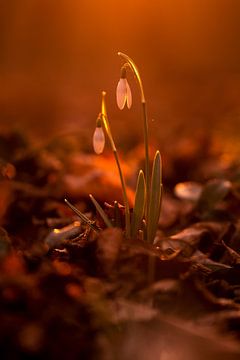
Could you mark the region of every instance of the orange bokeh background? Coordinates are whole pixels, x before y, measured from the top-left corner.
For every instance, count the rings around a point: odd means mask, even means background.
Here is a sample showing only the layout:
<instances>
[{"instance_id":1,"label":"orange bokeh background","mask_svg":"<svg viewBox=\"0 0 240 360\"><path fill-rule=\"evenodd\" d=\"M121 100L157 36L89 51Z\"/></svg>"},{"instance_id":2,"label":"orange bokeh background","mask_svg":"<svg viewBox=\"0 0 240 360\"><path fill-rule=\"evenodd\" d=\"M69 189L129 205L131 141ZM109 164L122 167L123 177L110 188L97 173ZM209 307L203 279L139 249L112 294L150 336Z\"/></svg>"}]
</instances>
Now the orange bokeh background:
<instances>
[{"instance_id":1,"label":"orange bokeh background","mask_svg":"<svg viewBox=\"0 0 240 360\"><path fill-rule=\"evenodd\" d=\"M100 94L102 90L107 90L109 116L115 132L120 140L141 135L141 124L136 126L140 116L140 111L138 91L132 77L128 80L132 85L134 102L132 111L118 111L115 101L115 87L118 80L121 61L117 54L119 50L134 58L140 70L144 83L150 118L155 120L150 124L152 135L160 139L181 131L186 133L205 128L238 143L240 108L240 45L239 41L240 25L239 19L240 9L240 0L107 0L8 0L1 3L0 23L0 120L2 129L17 128L36 135L40 139L46 136L54 136L71 131L92 134L96 117L100 109Z\"/></svg>"}]
</instances>

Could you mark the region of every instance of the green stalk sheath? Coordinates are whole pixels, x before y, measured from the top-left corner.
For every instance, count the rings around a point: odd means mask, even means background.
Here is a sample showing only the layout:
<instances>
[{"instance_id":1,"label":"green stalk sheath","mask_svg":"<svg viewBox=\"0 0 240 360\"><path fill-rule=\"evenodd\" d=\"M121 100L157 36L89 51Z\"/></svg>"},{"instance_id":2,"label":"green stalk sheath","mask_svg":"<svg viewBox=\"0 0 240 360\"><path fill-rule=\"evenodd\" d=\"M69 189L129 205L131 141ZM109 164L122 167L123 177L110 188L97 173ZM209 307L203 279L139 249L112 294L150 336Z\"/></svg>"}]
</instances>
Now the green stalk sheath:
<instances>
[{"instance_id":1,"label":"green stalk sheath","mask_svg":"<svg viewBox=\"0 0 240 360\"><path fill-rule=\"evenodd\" d=\"M145 156L145 168L146 188L146 214L145 212L146 221L148 221L148 217L150 193L150 178L149 159L149 152L148 133L148 125L146 107L146 103L144 102L142 102L143 115L144 129L144 136Z\"/></svg>"},{"instance_id":2,"label":"green stalk sheath","mask_svg":"<svg viewBox=\"0 0 240 360\"><path fill-rule=\"evenodd\" d=\"M131 234L132 238L136 238L139 234L139 230L142 230L143 224L143 218L145 210L146 194L146 189L144 173L141 169L138 176L136 190L135 194L135 198L132 216L131 225Z\"/></svg>"},{"instance_id":3,"label":"green stalk sheath","mask_svg":"<svg viewBox=\"0 0 240 360\"><path fill-rule=\"evenodd\" d=\"M102 218L106 226L110 228L113 227L113 226L110 220L106 214L101 206L93 196L92 194L89 194L89 196L91 200L99 214Z\"/></svg>"},{"instance_id":4,"label":"green stalk sheath","mask_svg":"<svg viewBox=\"0 0 240 360\"><path fill-rule=\"evenodd\" d=\"M126 225L125 223L126 229L126 237L129 238L130 238L130 212L128 200L127 196L126 187L120 164L118 154L116 148L113 152L117 165L121 182L122 187L123 197L125 208L125 219Z\"/></svg>"},{"instance_id":5,"label":"green stalk sheath","mask_svg":"<svg viewBox=\"0 0 240 360\"><path fill-rule=\"evenodd\" d=\"M157 230L160 213L161 206L162 190L162 165L160 153L161 152L157 151L154 159L152 172L151 183L150 195L149 204L148 214L149 216L147 224L147 241L151 243L153 243L156 233Z\"/></svg>"}]
</instances>

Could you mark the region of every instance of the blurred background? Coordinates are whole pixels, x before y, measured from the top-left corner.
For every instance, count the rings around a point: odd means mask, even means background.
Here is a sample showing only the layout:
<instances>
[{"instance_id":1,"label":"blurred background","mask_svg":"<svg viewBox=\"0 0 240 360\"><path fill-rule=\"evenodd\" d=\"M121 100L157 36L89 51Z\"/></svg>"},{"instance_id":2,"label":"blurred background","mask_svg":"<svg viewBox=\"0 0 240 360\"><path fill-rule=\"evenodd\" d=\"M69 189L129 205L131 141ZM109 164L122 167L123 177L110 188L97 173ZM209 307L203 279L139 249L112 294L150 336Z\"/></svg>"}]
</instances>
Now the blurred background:
<instances>
[{"instance_id":1,"label":"blurred background","mask_svg":"<svg viewBox=\"0 0 240 360\"><path fill-rule=\"evenodd\" d=\"M158 141L169 139L173 136L207 130L215 133L227 143L237 148L239 143L240 117L240 0L101 0L0 0L0 129L17 129L27 134L32 134L39 140L71 132L84 133L91 147L91 135L95 126L95 120L100 108L100 94L103 89L107 91L109 116L117 142L130 142L141 136L142 126L138 88L130 74L129 79L133 94L133 107L130 111L125 109L121 112L116 108L115 91L120 72L121 60L117 55L117 51L125 52L135 60L141 73L145 89L150 119L151 136Z\"/></svg>"}]
</instances>

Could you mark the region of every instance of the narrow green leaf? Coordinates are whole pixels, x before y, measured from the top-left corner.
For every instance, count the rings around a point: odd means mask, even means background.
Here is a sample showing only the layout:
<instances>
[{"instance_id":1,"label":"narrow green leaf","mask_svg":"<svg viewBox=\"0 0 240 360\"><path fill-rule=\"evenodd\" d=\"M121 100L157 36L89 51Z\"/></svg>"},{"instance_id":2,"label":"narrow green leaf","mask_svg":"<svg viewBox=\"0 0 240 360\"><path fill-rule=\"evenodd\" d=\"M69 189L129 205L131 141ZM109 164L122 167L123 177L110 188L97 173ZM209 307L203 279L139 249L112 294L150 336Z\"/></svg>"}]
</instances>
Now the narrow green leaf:
<instances>
[{"instance_id":1,"label":"narrow green leaf","mask_svg":"<svg viewBox=\"0 0 240 360\"><path fill-rule=\"evenodd\" d=\"M131 231L133 239L135 237L136 237L138 231L141 227L143 218L145 205L146 197L146 187L144 174L142 170L139 171L135 195L135 200L132 217Z\"/></svg>"},{"instance_id":2,"label":"narrow green leaf","mask_svg":"<svg viewBox=\"0 0 240 360\"><path fill-rule=\"evenodd\" d=\"M150 199L148 212L147 227L147 238L148 242L153 243L155 235L157 230L159 217L160 215L161 204L162 190L162 173L161 158L160 153L158 150L155 155L153 166L151 182Z\"/></svg>"},{"instance_id":3,"label":"narrow green leaf","mask_svg":"<svg viewBox=\"0 0 240 360\"><path fill-rule=\"evenodd\" d=\"M111 222L101 206L93 196L92 194L89 194L89 196L96 209L102 218L107 227L113 227L112 223Z\"/></svg>"},{"instance_id":4,"label":"narrow green leaf","mask_svg":"<svg viewBox=\"0 0 240 360\"><path fill-rule=\"evenodd\" d=\"M100 230L94 223L94 222L89 219L88 218L88 217L81 212L73 205L66 199L64 199L65 203L75 212L77 216L79 216L81 220L87 224L90 228L96 232L99 232Z\"/></svg>"}]
</instances>

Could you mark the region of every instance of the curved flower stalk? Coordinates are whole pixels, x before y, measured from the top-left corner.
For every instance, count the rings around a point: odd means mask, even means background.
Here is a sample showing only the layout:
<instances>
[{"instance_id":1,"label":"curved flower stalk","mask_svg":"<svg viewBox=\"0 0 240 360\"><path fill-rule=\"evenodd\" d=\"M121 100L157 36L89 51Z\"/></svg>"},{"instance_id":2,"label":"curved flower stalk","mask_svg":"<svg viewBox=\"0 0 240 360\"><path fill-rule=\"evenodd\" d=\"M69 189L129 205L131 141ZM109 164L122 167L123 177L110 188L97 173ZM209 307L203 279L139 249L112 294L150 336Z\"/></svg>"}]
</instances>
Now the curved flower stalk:
<instances>
[{"instance_id":1,"label":"curved flower stalk","mask_svg":"<svg viewBox=\"0 0 240 360\"><path fill-rule=\"evenodd\" d=\"M125 208L125 219L126 237L130 239L130 211L128 199L127 197L126 186L124 178L122 171L118 154L114 141L108 119L107 115L105 97L107 92L103 91L102 94L101 112L100 115L101 123L105 130L107 135L114 155L119 173L122 188L124 204Z\"/></svg>"},{"instance_id":2,"label":"curved flower stalk","mask_svg":"<svg viewBox=\"0 0 240 360\"><path fill-rule=\"evenodd\" d=\"M139 71L136 65L132 59L127 55L121 52L118 52L118 55L122 57L123 57L126 62L126 64L122 67L126 67L126 65L130 66L130 67L132 71L136 77L137 81L139 85L140 92L141 98L141 102L144 102L145 104L145 98L144 91L143 87L142 82Z\"/></svg>"},{"instance_id":3,"label":"curved flower stalk","mask_svg":"<svg viewBox=\"0 0 240 360\"><path fill-rule=\"evenodd\" d=\"M139 87L141 99L143 114L144 143L145 149L145 167L146 189L145 217L144 222L146 225L145 237L149 242L153 242L156 232L159 218L160 214L162 193L162 168L161 159L159 151L156 152L154 160L152 174L150 179L149 151L148 128L148 121L146 109L146 104L143 86L139 71L136 65L132 59L127 55L121 52L118 52L118 55L122 57L126 62L123 66L121 70L121 78L118 84L117 91L117 96L118 95L117 99L121 106L118 107L123 108L127 100L127 93L125 87L125 96L120 91L120 81L126 78L126 68L129 67L135 76L137 80ZM141 190L138 196L141 200L142 197L141 204L145 200ZM133 228L133 233L136 234L136 229ZM143 184L144 178L143 177L142 184Z\"/></svg>"},{"instance_id":4,"label":"curved flower stalk","mask_svg":"<svg viewBox=\"0 0 240 360\"><path fill-rule=\"evenodd\" d=\"M149 150L148 129L148 122L146 108L146 104L143 86L139 71L136 65L132 59L127 55L121 52L118 52L118 55L122 57L126 62L123 66L122 69L122 73L124 68L126 74L126 67L128 66L136 77L138 85L139 85L141 100L143 113L143 121L144 135L145 157L145 167L146 187L146 211L145 216L147 220L148 215L148 211L150 194L150 176L149 155Z\"/></svg>"}]
</instances>

